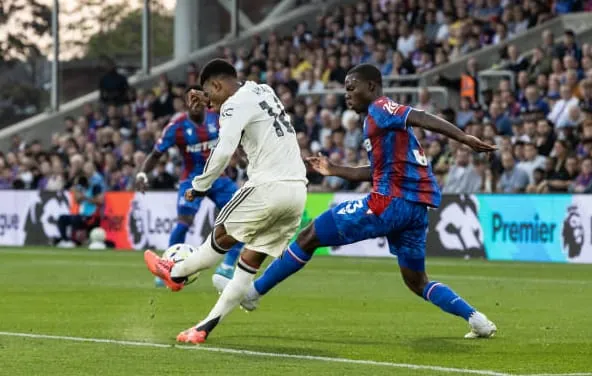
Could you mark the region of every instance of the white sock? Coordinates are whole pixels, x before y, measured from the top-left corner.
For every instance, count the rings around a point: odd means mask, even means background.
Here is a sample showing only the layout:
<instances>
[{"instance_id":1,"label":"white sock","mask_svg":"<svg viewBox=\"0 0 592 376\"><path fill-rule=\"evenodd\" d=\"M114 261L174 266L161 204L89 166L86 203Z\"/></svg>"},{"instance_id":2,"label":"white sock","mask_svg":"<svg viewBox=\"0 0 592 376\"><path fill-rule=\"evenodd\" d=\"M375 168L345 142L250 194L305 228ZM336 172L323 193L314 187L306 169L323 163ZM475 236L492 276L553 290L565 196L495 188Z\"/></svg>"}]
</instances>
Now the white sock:
<instances>
[{"instance_id":1,"label":"white sock","mask_svg":"<svg viewBox=\"0 0 592 376\"><path fill-rule=\"evenodd\" d=\"M217 252L212 246L212 234L210 234L202 245L198 249L195 253L190 255L187 259L174 265L171 271L171 277L185 277L202 270L207 269L219 263L225 254Z\"/></svg>"},{"instance_id":2,"label":"white sock","mask_svg":"<svg viewBox=\"0 0 592 376\"><path fill-rule=\"evenodd\" d=\"M235 308L239 305L241 301L246 294L252 283L257 270L246 265L239 260L239 264L244 268L237 266L232 279L228 284L222 293L217 302L206 318L196 326L199 327L217 318L216 323L223 318Z\"/></svg>"}]
</instances>

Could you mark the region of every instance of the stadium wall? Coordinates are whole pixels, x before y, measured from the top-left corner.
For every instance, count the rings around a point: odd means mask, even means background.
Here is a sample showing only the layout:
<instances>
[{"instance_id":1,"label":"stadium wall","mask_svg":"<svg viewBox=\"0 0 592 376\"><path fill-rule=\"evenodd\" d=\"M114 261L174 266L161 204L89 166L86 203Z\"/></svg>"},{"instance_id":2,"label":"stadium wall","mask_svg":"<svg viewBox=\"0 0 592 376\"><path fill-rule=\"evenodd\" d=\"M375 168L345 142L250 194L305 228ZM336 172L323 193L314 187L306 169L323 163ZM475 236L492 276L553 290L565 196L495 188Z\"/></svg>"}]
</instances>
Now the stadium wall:
<instances>
[{"instance_id":1,"label":"stadium wall","mask_svg":"<svg viewBox=\"0 0 592 376\"><path fill-rule=\"evenodd\" d=\"M471 195L444 195L440 208L431 210L427 244L428 256L483 258L491 260L573 263L592 263L592 195L574 195L570 194L540 195L475 194ZM108 192L105 196L104 214L101 226L107 232L107 238L115 243L117 248L122 250L165 249L176 218L177 192L150 192L143 194L132 192ZM0 246L47 245L50 238L58 236L57 221L60 215L77 213L78 208L69 192L53 192L6 190L0 192ZM386 240L381 237L346 246L319 249L318 254L338 256L390 257ZM360 199L365 195L353 193L310 193L301 225L304 226L325 210L343 201ZM189 243L200 244L211 231L217 211L213 203L206 198L186 238Z\"/></svg>"}]
</instances>

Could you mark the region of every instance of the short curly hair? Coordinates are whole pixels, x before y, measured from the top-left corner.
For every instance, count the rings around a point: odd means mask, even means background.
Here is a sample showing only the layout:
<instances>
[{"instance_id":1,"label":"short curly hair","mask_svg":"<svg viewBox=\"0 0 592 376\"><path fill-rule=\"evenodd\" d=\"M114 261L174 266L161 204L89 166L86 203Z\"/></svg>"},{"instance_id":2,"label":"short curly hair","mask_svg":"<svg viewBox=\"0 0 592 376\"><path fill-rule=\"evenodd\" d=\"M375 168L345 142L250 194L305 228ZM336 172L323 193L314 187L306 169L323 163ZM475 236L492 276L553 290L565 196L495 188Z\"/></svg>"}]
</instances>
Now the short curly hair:
<instances>
[{"instance_id":1,"label":"short curly hair","mask_svg":"<svg viewBox=\"0 0 592 376\"><path fill-rule=\"evenodd\" d=\"M237 72L233 65L225 60L217 58L219 59L214 59L207 63L202 70L200 76L200 84L203 86L210 78L221 76L225 76L233 78L237 78Z\"/></svg>"}]
</instances>

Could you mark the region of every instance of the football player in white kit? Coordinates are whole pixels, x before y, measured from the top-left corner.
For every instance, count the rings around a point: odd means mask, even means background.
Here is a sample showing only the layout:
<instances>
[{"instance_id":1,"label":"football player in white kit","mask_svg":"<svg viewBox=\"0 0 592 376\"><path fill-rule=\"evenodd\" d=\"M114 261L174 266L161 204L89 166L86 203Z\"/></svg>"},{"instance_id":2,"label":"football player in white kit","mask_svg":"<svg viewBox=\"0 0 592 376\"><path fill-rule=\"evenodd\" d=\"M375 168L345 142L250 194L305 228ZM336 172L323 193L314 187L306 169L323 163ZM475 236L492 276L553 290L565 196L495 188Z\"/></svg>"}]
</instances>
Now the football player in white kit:
<instances>
[{"instance_id":1,"label":"football player in white kit","mask_svg":"<svg viewBox=\"0 0 592 376\"><path fill-rule=\"evenodd\" d=\"M220 113L219 141L209 158L201 175L194 178L191 189L186 192L186 199L192 200L207 193L215 179L221 175L237 147L241 145L249 161L247 173L249 180L222 209L217 218L214 229L196 253L176 264L169 260L162 259L152 251L145 251L144 259L151 272L162 279L171 290L177 291L183 288L187 276L216 265L237 242L244 242L244 250L240 257L233 279L227 285L209 315L195 326L180 333L176 341L191 343L203 343L209 334L221 320L239 304L251 285L254 277L267 255L274 257L280 256L297 230L305 207L307 190L306 168L302 159L294 130L281 102L270 86L249 81L242 84L238 82L236 69L225 60L216 59L209 62L202 70L201 83L212 107Z\"/></svg>"}]
</instances>

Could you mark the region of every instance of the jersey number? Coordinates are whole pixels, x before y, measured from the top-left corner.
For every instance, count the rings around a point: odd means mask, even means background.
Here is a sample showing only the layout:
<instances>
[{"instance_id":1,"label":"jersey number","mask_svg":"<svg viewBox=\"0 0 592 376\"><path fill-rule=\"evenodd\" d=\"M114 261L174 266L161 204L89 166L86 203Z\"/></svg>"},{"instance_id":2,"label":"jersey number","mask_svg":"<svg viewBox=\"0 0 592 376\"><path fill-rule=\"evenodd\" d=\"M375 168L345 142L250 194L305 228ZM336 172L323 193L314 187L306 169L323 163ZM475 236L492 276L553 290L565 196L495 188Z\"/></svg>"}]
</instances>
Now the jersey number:
<instances>
[{"instance_id":1,"label":"jersey number","mask_svg":"<svg viewBox=\"0 0 592 376\"><path fill-rule=\"evenodd\" d=\"M345 206L338 211L337 214L343 215L348 214L352 214L356 212L359 209L363 207L363 203L361 199L356 201L352 201L348 202Z\"/></svg>"},{"instance_id":2,"label":"jersey number","mask_svg":"<svg viewBox=\"0 0 592 376\"><path fill-rule=\"evenodd\" d=\"M275 103L273 105L273 109L267 101L263 101L258 104L262 110L267 111L268 115L274 118L274 122L273 124L277 136L281 138L285 134L282 128L282 124L288 133L294 133L294 129L291 124L289 118L285 112L282 105L275 97L274 99Z\"/></svg>"}]
</instances>

